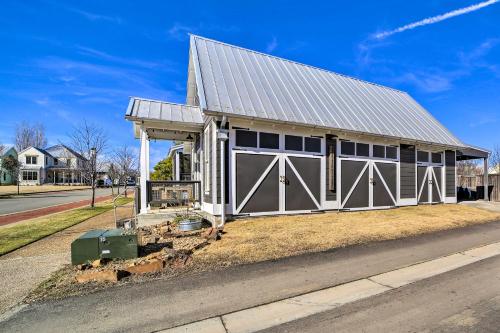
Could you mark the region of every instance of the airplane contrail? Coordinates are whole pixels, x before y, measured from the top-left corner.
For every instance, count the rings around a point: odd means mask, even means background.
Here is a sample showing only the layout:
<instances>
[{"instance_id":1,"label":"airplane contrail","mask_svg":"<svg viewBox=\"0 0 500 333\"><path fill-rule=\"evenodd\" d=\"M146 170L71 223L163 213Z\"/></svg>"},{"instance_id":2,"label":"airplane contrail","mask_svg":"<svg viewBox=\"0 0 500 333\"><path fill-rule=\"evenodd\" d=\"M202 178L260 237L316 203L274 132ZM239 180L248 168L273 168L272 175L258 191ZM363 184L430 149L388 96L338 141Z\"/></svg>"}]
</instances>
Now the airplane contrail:
<instances>
[{"instance_id":1,"label":"airplane contrail","mask_svg":"<svg viewBox=\"0 0 500 333\"><path fill-rule=\"evenodd\" d=\"M494 4L500 2L500 0L490 0L479 3L466 7L458 9L439 15L432 17L426 18L422 20L405 25L392 30L381 32L374 35L375 39L382 39L392 35L398 33L408 30L414 29L418 27L432 24L436 23L458 16L473 12L483 8Z\"/></svg>"}]
</instances>

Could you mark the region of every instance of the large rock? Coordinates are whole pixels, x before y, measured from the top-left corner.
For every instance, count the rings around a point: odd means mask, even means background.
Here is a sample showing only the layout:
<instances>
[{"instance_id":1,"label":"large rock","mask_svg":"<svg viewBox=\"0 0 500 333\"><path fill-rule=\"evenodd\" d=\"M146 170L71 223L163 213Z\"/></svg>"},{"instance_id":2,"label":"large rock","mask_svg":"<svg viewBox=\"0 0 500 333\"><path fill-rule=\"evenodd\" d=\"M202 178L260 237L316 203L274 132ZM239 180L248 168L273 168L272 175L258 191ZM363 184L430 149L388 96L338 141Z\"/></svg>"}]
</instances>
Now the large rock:
<instances>
[{"instance_id":1,"label":"large rock","mask_svg":"<svg viewBox=\"0 0 500 333\"><path fill-rule=\"evenodd\" d=\"M76 281L79 283L86 283L91 281L102 282L108 281L111 282L117 282L118 280L118 272L115 270L105 270L99 271L87 270L89 271L84 271L76 275Z\"/></svg>"},{"instance_id":2,"label":"large rock","mask_svg":"<svg viewBox=\"0 0 500 333\"><path fill-rule=\"evenodd\" d=\"M159 259L153 259L145 263L140 264L127 267L125 270L126 271L131 274L141 274L154 273L162 271L164 267L164 261Z\"/></svg>"}]
</instances>

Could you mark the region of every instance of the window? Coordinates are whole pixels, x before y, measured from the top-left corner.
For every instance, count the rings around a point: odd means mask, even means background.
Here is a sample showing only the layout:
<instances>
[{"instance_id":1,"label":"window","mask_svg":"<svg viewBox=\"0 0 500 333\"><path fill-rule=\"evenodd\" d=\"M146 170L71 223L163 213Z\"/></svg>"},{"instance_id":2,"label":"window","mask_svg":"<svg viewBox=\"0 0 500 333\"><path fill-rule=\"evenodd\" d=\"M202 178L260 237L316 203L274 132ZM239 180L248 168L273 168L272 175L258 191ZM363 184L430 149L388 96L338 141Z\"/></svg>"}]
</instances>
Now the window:
<instances>
[{"instance_id":1,"label":"window","mask_svg":"<svg viewBox=\"0 0 500 333\"><path fill-rule=\"evenodd\" d=\"M56 158L54 158L54 165L58 165L58 159Z\"/></svg>"},{"instance_id":2,"label":"window","mask_svg":"<svg viewBox=\"0 0 500 333\"><path fill-rule=\"evenodd\" d=\"M379 145L373 145L373 157L381 158L385 158L385 146Z\"/></svg>"},{"instance_id":3,"label":"window","mask_svg":"<svg viewBox=\"0 0 500 333\"><path fill-rule=\"evenodd\" d=\"M442 154L440 153L432 153L432 163L442 163Z\"/></svg>"},{"instance_id":4,"label":"window","mask_svg":"<svg viewBox=\"0 0 500 333\"><path fill-rule=\"evenodd\" d=\"M71 167L71 159L68 158L66 161L66 166Z\"/></svg>"},{"instance_id":5,"label":"window","mask_svg":"<svg viewBox=\"0 0 500 333\"><path fill-rule=\"evenodd\" d=\"M203 149L204 167L204 189L205 193L209 193L210 191L211 168L210 167L210 148L211 138L210 133L211 125L209 125L205 128L204 133Z\"/></svg>"},{"instance_id":6,"label":"window","mask_svg":"<svg viewBox=\"0 0 500 333\"><path fill-rule=\"evenodd\" d=\"M253 131L243 130L236 130L236 146L247 147L257 147L257 132Z\"/></svg>"},{"instance_id":7,"label":"window","mask_svg":"<svg viewBox=\"0 0 500 333\"><path fill-rule=\"evenodd\" d=\"M299 136L287 135L285 135L285 149L288 150L299 151L303 151L303 137Z\"/></svg>"},{"instance_id":8,"label":"window","mask_svg":"<svg viewBox=\"0 0 500 333\"><path fill-rule=\"evenodd\" d=\"M429 153L424 151L417 151L417 161L420 162L429 162Z\"/></svg>"},{"instance_id":9,"label":"window","mask_svg":"<svg viewBox=\"0 0 500 333\"><path fill-rule=\"evenodd\" d=\"M37 171L23 171L22 175L22 179L25 180L29 180L27 181L35 180L35 182L38 178L38 174Z\"/></svg>"},{"instance_id":10,"label":"window","mask_svg":"<svg viewBox=\"0 0 500 333\"><path fill-rule=\"evenodd\" d=\"M279 134L271 133L260 132L259 135L259 142L260 148L273 149L279 149Z\"/></svg>"},{"instance_id":11,"label":"window","mask_svg":"<svg viewBox=\"0 0 500 333\"><path fill-rule=\"evenodd\" d=\"M397 159L397 147L391 146L386 146L386 158L391 159Z\"/></svg>"},{"instance_id":12,"label":"window","mask_svg":"<svg viewBox=\"0 0 500 333\"><path fill-rule=\"evenodd\" d=\"M310 152L321 153L321 140L320 138L310 137L305 137L304 139L305 147L305 151Z\"/></svg>"},{"instance_id":13,"label":"window","mask_svg":"<svg viewBox=\"0 0 500 333\"><path fill-rule=\"evenodd\" d=\"M356 146L356 155L358 156L369 157L369 144L359 143L357 143Z\"/></svg>"},{"instance_id":14,"label":"window","mask_svg":"<svg viewBox=\"0 0 500 333\"><path fill-rule=\"evenodd\" d=\"M26 161L26 164L37 164L37 156L27 156L25 157Z\"/></svg>"},{"instance_id":15,"label":"window","mask_svg":"<svg viewBox=\"0 0 500 333\"><path fill-rule=\"evenodd\" d=\"M344 155L355 155L355 144L354 142L346 141L341 141L341 154Z\"/></svg>"}]
</instances>

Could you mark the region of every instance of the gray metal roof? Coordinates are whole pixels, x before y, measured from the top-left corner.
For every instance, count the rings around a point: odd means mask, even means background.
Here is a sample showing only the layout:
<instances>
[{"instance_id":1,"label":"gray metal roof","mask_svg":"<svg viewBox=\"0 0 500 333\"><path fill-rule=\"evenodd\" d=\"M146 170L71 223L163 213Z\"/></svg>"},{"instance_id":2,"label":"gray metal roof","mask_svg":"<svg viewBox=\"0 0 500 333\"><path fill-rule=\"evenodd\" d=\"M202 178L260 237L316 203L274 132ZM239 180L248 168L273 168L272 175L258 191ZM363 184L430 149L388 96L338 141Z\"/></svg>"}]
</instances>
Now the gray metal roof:
<instances>
[{"instance_id":1,"label":"gray metal roof","mask_svg":"<svg viewBox=\"0 0 500 333\"><path fill-rule=\"evenodd\" d=\"M200 107L165 102L139 98L135 97L131 97L128 109L127 108L126 117L131 118L153 120L188 123L189 124L197 124L204 125L203 118Z\"/></svg>"},{"instance_id":2,"label":"gray metal roof","mask_svg":"<svg viewBox=\"0 0 500 333\"><path fill-rule=\"evenodd\" d=\"M462 146L461 141L452 134L428 112L406 93L310 66L192 35L191 40L191 53L197 76L197 85L200 97L201 106L209 112L264 119L372 134L454 146Z\"/></svg>"}]
</instances>

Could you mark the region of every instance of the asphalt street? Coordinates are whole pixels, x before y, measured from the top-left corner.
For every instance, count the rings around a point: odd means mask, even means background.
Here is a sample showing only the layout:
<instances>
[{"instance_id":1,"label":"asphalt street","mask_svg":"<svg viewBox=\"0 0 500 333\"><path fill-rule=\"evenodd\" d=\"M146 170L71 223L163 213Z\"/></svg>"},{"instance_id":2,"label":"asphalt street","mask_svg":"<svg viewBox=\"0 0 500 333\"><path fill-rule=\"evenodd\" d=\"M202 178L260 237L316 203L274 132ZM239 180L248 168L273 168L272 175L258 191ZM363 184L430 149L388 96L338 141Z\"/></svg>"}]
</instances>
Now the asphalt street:
<instances>
[{"instance_id":1,"label":"asphalt street","mask_svg":"<svg viewBox=\"0 0 500 333\"><path fill-rule=\"evenodd\" d=\"M15 213L30 210L42 208L56 205L69 203L79 201L91 199L91 190L73 190L69 191L51 192L25 195L5 197L0 197L0 215ZM100 188L96 190L96 197L111 195L111 188Z\"/></svg>"},{"instance_id":2,"label":"asphalt street","mask_svg":"<svg viewBox=\"0 0 500 333\"><path fill-rule=\"evenodd\" d=\"M376 296L342 306L332 311L325 312L263 331L269 333L290 332L365 332L369 333L404 332L444 332L448 333L473 332L499 332L500 328L500 256L492 258L440 275Z\"/></svg>"},{"instance_id":3,"label":"asphalt street","mask_svg":"<svg viewBox=\"0 0 500 333\"><path fill-rule=\"evenodd\" d=\"M482 225L402 239L340 249L323 253L310 254L279 260L232 267L223 270L194 274L168 279L121 286L85 296L33 304L14 312L0 320L0 331L17 332L63 332L69 330L73 332L152 332L268 303L356 280L476 247L500 241L500 222ZM446 328L447 319L452 321L455 316L465 316L464 307L469 306L483 315L496 311L500 294L500 260L494 258L454 271L362 301L346 305L321 315L312 324L308 318L273 329L284 331L298 331L329 332L333 321L339 322L339 330L361 331L366 330L406 331L406 322L409 329ZM485 318L490 323L485 326L497 324L494 318Z\"/></svg>"}]
</instances>

